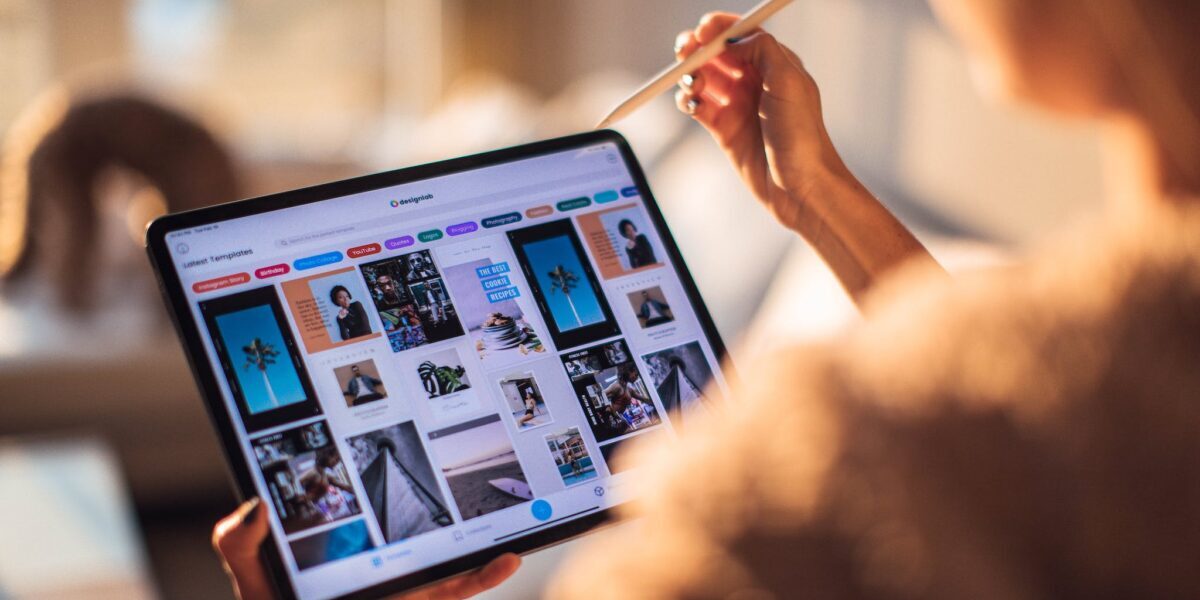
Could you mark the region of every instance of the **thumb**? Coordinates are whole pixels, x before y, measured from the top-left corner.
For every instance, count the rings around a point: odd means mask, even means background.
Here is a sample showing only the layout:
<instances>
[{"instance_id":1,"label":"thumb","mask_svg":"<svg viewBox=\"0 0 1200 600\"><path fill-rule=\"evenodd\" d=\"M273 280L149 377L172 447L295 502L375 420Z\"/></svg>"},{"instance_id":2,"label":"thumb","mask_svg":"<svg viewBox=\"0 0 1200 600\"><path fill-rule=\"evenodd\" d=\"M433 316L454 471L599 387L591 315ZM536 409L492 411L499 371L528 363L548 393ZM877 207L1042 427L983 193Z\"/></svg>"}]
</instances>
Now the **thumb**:
<instances>
[{"instance_id":1,"label":"thumb","mask_svg":"<svg viewBox=\"0 0 1200 600\"><path fill-rule=\"evenodd\" d=\"M259 498L253 498L216 524L213 532L212 543L233 583L241 600L256 600L273 598L272 589L259 556L259 550L268 533L266 510Z\"/></svg>"}]
</instances>

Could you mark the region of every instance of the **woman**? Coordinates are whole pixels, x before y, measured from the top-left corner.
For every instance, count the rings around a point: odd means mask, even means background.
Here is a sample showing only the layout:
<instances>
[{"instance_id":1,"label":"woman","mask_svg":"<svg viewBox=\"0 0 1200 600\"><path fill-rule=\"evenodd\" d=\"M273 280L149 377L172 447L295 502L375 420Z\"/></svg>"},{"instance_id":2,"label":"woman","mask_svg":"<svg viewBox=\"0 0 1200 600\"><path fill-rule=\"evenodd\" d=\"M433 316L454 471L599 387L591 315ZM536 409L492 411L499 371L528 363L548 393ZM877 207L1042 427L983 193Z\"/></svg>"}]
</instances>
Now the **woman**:
<instances>
[{"instance_id":1,"label":"woman","mask_svg":"<svg viewBox=\"0 0 1200 600\"><path fill-rule=\"evenodd\" d=\"M330 292L330 297L332 301L339 309L336 320L342 341L371 334L370 326L366 312L361 303L357 301L352 301L352 297L348 289L341 285L335 285Z\"/></svg>"},{"instance_id":2,"label":"woman","mask_svg":"<svg viewBox=\"0 0 1200 600\"><path fill-rule=\"evenodd\" d=\"M523 426L534 420L537 407L537 399L531 387L524 389L523 395L524 413L518 420L517 423L519 427Z\"/></svg>"},{"instance_id":3,"label":"woman","mask_svg":"<svg viewBox=\"0 0 1200 600\"><path fill-rule=\"evenodd\" d=\"M630 269L634 269L658 263L653 249L647 236L639 233L633 222L628 219L622 219L618 224L618 229L626 241L625 249Z\"/></svg>"},{"instance_id":4,"label":"woman","mask_svg":"<svg viewBox=\"0 0 1200 600\"><path fill-rule=\"evenodd\" d=\"M1012 269L950 281L908 231L879 204L845 167L824 128L817 87L795 54L761 31L742 40L683 82L677 105L708 129L755 194L781 221L814 245L864 311L867 322L840 341L784 353L743 373L731 403L716 406L674 443L664 440L622 459L637 465L642 501L623 510L643 518L573 555L549 595L556 598L993 598L1200 597L1200 435L1200 214L1200 3L1169 0L937 0L934 11L962 38L983 77L997 89L1066 114L1101 120L1105 128L1117 198L1105 224L1073 234ZM729 28L734 16L715 13L678 39L682 56ZM644 570L645 557L670 557L670 568Z\"/></svg>"},{"instance_id":5,"label":"woman","mask_svg":"<svg viewBox=\"0 0 1200 600\"><path fill-rule=\"evenodd\" d=\"M709 129L758 199L818 250L868 317L859 329L827 345L784 352L743 372L729 404L717 404L674 442L662 439L623 460L635 465L643 500L622 510L643 518L600 538L571 558L549 595L556 598L703 598L880 597L885 598L1200 597L1200 478L1196 477L1200 421L1200 222L1200 35L1200 4L1170 0L935 0L936 11L962 39L992 88L1067 114L1101 120L1105 125L1115 197L1107 224L1071 235L1012 269L950 281L919 244L848 172L825 132L816 85L797 57L764 32L751 34L694 74L677 96L680 107ZM716 13L679 39L682 55L727 29L734 17ZM669 557L669 567L646 570L646 557Z\"/></svg>"}]
</instances>

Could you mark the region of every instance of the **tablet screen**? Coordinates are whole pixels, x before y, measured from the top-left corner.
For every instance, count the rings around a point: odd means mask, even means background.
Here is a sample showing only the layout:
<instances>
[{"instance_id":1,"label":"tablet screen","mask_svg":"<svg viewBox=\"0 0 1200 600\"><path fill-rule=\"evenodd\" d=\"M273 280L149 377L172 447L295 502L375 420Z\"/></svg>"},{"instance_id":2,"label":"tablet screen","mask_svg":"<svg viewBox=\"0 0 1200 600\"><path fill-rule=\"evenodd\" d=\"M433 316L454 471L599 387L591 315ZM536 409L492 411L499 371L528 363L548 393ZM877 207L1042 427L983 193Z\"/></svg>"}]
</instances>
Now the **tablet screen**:
<instances>
[{"instance_id":1,"label":"tablet screen","mask_svg":"<svg viewBox=\"0 0 1200 600\"><path fill-rule=\"evenodd\" d=\"M649 205L617 144L605 142L166 232L164 240L259 496L271 505L271 527L293 587L301 597L336 597L595 513L630 499L635 491L622 486L628 465L609 462L615 450L630 439L665 435L712 404L706 385L724 386L716 352L701 323L707 317L693 301L656 207Z\"/></svg>"}]
</instances>

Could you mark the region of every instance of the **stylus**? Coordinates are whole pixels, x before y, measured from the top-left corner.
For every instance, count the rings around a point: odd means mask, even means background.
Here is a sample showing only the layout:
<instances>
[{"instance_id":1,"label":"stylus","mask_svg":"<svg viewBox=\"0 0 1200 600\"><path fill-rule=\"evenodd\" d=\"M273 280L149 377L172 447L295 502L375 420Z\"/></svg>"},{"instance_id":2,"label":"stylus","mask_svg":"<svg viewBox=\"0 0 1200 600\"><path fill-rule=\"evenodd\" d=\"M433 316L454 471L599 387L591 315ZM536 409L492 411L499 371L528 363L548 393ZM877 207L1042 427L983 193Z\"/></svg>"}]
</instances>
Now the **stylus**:
<instances>
[{"instance_id":1,"label":"stylus","mask_svg":"<svg viewBox=\"0 0 1200 600\"><path fill-rule=\"evenodd\" d=\"M765 0L749 11L720 36L697 50L683 61L677 62L660 73L619 104L596 125L596 129L602 129L624 118L655 97L674 87L682 76L694 71L723 52L728 40L743 37L758 27L770 17L789 4L793 0Z\"/></svg>"}]
</instances>

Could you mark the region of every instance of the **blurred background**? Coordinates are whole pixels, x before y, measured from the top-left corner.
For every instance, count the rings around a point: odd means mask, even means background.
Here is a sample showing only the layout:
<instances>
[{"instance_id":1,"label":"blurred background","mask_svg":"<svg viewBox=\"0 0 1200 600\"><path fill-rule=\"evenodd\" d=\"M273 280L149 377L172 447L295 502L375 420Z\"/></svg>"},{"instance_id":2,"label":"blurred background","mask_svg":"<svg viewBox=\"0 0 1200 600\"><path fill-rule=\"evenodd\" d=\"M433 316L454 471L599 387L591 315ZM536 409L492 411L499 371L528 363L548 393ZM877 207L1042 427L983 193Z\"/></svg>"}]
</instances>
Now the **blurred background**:
<instances>
[{"instance_id":1,"label":"blurred background","mask_svg":"<svg viewBox=\"0 0 1200 600\"><path fill-rule=\"evenodd\" d=\"M745 11L748 0L348 0L0 0L0 298L0 532L0 597L221 598L231 594L207 541L212 523L235 505L219 450L141 251L141 229L157 214L586 130L616 101L671 60L673 37L709 10ZM988 105L972 90L966 63L920 0L798 0L767 27L798 51L820 84L831 134L853 170L954 270L986 268L1031 248L1049 226L1084 217L1100 202L1101 171L1095 132L1012 107ZM808 248L758 210L710 140L665 97L617 127L630 139L737 363L776 347L832 335L856 318L851 306ZM530 557L517 578L486 597L533 597L568 545Z\"/></svg>"}]
</instances>

